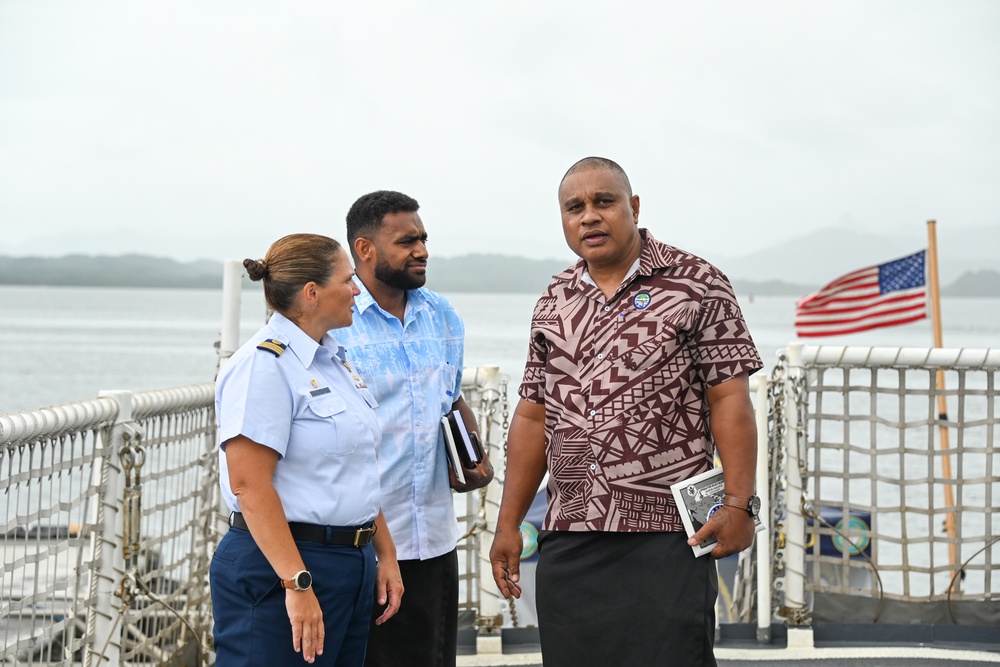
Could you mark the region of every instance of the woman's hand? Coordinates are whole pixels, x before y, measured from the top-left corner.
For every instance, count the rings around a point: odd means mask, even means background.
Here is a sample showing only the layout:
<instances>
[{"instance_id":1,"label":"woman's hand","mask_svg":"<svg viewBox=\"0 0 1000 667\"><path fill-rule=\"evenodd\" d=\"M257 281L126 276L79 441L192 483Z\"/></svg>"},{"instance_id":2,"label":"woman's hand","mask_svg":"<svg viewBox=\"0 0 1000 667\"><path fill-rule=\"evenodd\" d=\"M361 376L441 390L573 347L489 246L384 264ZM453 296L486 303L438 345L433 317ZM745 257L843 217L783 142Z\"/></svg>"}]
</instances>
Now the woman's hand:
<instances>
[{"instance_id":1,"label":"woman's hand","mask_svg":"<svg viewBox=\"0 0 1000 667\"><path fill-rule=\"evenodd\" d=\"M286 608L292 629L294 651L300 652L307 663L313 663L316 655L322 655L325 636L325 630L322 611L315 593L311 589L303 591L286 590Z\"/></svg>"},{"instance_id":2,"label":"woman's hand","mask_svg":"<svg viewBox=\"0 0 1000 667\"><path fill-rule=\"evenodd\" d=\"M404 589L400 571L397 561L394 557L390 559L380 558L376 570L377 580L376 587L379 605L385 605L384 611L375 621L376 625L380 625L392 617L399 610Z\"/></svg>"},{"instance_id":3,"label":"woman's hand","mask_svg":"<svg viewBox=\"0 0 1000 667\"><path fill-rule=\"evenodd\" d=\"M373 539L373 543L378 561L376 573L376 591L378 605L386 605L383 612L375 621L376 625L380 625L391 618L399 609L404 589L395 549L383 512L380 510L374 522L376 530Z\"/></svg>"}]
</instances>

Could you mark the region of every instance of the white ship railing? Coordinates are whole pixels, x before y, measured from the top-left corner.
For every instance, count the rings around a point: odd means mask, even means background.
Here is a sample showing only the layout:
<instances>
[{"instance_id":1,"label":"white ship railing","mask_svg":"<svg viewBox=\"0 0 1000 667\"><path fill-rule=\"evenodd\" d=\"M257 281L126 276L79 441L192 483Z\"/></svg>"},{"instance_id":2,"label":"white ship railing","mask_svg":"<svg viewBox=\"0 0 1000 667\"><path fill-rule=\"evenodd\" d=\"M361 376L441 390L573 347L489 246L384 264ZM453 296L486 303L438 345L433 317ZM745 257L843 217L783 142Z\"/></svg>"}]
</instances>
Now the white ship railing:
<instances>
[{"instance_id":1,"label":"white ship railing","mask_svg":"<svg viewBox=\"0 0 1000 667\"><path fill-rule=\"evenodd\" d=\"M502 622L501 608L504 604L492 579L489 553L500 500L500 484L496 480L485 488L459 496L458 506L464 506L465 511L457 513L462 536L458 546L460 561L460 626L474 629L476 634L499 635ZM498 365L464 369L462 387L463 397L476 414L481 439L495 468L497 479L501 475L509 420L511 413L508 397L508 376L501 374Z\"/></svg>"},{"instance_id":2,"label":"white ship railing","mask_svg":"<svg viewBox=\"0 0 1000 667\"><path fill-rule=\"evenodd\" d=\"M164 662L176 655L200 655L212 628L207 585L208 563L218 538L213 528L218 501L212 384L140 393L108 392L97 399L0 416L0 481L4 521L0 536L4 554L0 580L0 658L19 664L53 664L116 665L131 662Z\"/></svg>"},{"instance_id":3,"label":"white ship railing","mask_svg":"<svg viewBox=\"0 0 1000 667\"><path fill-rule=\"evenodd\" d=\"M0 416L0 484L4 521L0 536L4 559L0 575L0 663L110 665L152 663L212 664L212 619L208 580L209 562L227 522L220 509L213 384L203 384L142 393L109 392L96 399ZM494 609L487 617L479 612L484 597L480 572L491 541L485 534L486 524L496 520L484 490L457 496L463 536L459 548L461 578L460 605L469 627L498 628L495 587L489 583ZM462 391L477 415L483 440L496 460L500 460L508 413L506 379L495 365L465 370Z\"/></svg>"},{"instance_id":4,"label":"white ship railing","mask_svg":"<svg viewBox=\"0 0 1000 667\"><path fill-rule=\"evenodd\" d=\"M730 620L757 624L758 641L767 642L773 622L786 622L791 633L819 622L908 623L994 624L1000 588L1000 459L995 446L1000 351L813 347L790 345L770 376L753 380L760 438L758 484L771 530L740 562ZM93 400L0 416L0 487L3 491L3 565L0 571L0 657L5 663L106 665L177 662L211 664L211 607L207 583L209 561L225 524L219 505L212 384L141 393L109 392ZM506 433L510 412L506 378L495 365L465 370L462 392L475 411L497 474L497 484L456 498L462 532L460 605L467 624L477 632L479 652L500 650L501 625L517 618L518 607L498 597L487 560L502 487ZM952 434L948 450L940 447L942 426ZM945 369L943 391L935 382L938 369ZM825 509L849 520L827 521ZM939 412L937 396L945 395L946 412Z\"/></svg>"},{"instance_id":5,"label":"white ship railing","mask_svg":"<svg viewBox=\"0 0 1000 667\"><path fill-rule=\"evenodd\" d=\"M769 379L757 383L758 424L765 413L768 427L760 430L760 449L768 455L771 544L758 540L756 561L773 565L758 573L758 591L771 591L742 599L734 614L748 621L756 604L759 640L767 640L772 613L785 620L791 628L807 628L819 622L997 626L1000 591L1000 456L996 444L998 416L997 382L1000 371L1000 349L812 347L792 343Z\"/></svg>"}]
</instances>

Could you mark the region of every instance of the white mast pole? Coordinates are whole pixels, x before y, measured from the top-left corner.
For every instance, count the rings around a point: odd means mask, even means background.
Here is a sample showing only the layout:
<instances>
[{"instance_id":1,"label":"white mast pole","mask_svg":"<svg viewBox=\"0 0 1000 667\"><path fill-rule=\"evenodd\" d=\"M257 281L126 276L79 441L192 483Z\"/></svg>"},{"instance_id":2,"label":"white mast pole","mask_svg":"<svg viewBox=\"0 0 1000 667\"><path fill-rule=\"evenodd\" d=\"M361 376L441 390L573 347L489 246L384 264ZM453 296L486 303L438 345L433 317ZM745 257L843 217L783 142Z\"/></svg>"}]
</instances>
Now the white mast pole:
<instances>
[{"instance_id":1,"label":"white mast pole","mask_svg":"<svg viewBox=\"0 0 1000 667\"><path fill-rule=\"evenodd\" d=\"M243 268L242 263L238 260L228 260L224 263L223 284L223 302L221 331L217 370L221 369L225 363L239 347L240 320Z\"/></svg>"}]
</instances>

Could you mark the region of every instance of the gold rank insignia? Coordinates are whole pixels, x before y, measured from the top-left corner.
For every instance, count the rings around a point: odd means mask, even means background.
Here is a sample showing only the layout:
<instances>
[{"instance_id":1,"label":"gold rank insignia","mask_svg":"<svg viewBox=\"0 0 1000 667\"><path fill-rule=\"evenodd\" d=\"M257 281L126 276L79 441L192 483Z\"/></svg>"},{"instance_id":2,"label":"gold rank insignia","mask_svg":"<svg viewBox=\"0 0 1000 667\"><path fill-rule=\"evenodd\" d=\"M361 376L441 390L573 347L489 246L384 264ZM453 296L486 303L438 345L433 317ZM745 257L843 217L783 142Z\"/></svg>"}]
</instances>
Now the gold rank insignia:
<instances>
[{"instance_id":1,"label":"gold rank insignia","mask_svg":"<svg viewBox=\"0 0 1000 667\"><path fill-rule=\"evenodd\" d=\"M264 350L272 353L277 357L281 356L287 348L287 345L276 339L267 339L256 345L257 349Z\"/></svg>"},{"instance_id":2,"label":"gold rank insignia","mask_svg":"<svg viewBox=\"0 0 1000 667\"><path fill-rule=\"evenodd\" d=\"M367 386L361 378L357 373L349 361L345 359L341 361L345 367L351 374L352 379L355 381L357 388L367 388Z\"/></svg>"},{"instance_id":3,"label":"gold rank insignia","mask_svg":"<svg viewBox=\"0 0 1000 667\"><path fill-rule=\"evenodd\" d=\"M315 388L319 385L318 384L317 380L313 379L311 380L310 381L310 385Z\"/></svg>"}]
</instances>

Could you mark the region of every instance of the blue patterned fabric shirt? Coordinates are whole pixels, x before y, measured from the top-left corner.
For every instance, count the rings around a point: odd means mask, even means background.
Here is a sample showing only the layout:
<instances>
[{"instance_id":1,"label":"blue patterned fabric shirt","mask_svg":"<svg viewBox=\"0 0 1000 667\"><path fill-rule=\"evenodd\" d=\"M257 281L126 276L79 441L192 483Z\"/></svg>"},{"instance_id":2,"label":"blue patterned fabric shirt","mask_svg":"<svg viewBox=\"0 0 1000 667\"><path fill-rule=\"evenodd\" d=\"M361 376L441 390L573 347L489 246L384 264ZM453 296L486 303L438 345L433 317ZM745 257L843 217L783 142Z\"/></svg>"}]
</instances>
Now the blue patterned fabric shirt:
<instances>
[{"instance_id":1,"label":"blue patterned fabric shirt","mask_svg":"<svg viewBox=\"0 0 1000 667\"><path fill-rule=\"evenodd\" d=\"M442 296L425 288L408 291L403 323L380 307L362 282L355 277L361 292L355 299L354 320L350 328L336 330L337 338L347 349L347 355L364 379L379 405L376 412L382 431L379 467L384 513L400 560L423 560L447 553L455 548L459 534L450 486L440 419L460 396L464 351L464 324L450 303Z\"/></svg>"}]
</instances>

